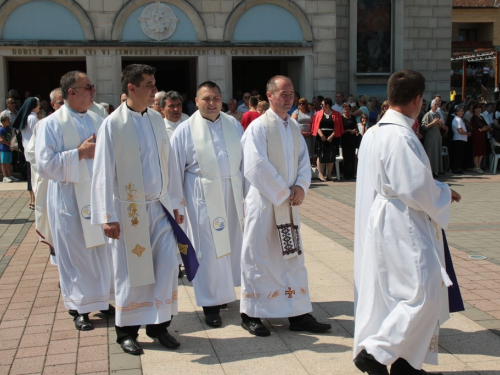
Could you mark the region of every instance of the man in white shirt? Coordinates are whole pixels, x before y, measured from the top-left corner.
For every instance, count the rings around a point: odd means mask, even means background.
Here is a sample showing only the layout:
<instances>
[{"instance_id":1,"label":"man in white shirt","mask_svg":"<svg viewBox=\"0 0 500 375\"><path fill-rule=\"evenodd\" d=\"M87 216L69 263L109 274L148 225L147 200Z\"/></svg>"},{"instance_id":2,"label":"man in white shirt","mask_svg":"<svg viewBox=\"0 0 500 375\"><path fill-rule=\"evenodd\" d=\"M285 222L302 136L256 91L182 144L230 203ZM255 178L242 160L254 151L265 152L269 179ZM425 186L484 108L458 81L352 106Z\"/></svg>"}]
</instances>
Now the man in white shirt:
<instances>
[{"instance_id":1,"label":"man in white shirt","mask_svg":"<svg viewBox=\"0 0 500 375\"><path fill-rule=\"evenodd\" d=\"M165 91L160 91L156 93L154 97L154 101L152 105L151 104L151 108L158 112L162 117L163 118L165 117L160 103L161 99L166 93Z\"/></svg>"},{"instance_id":2,"label":"man in white shirt","mask_svg":"<svg viewBox=\"0 0 500 375\"><path fill-rule=\"evenodd\" d=\"M183 99L181 95L176 91L170 91L163 94L161 98L159 99L161 111L162 112L169 137L172 138L172 134L180 123L188 119L189 117L188 115L182 112Z\"/></svg>"},{"instance_id":3,"label":"man in white shirt","mask_svg":"<svg viewBox=\"0 0 500 375\"><path fill-rule=\"evenodd\" d=\"M249 92L245 92L243 95L243 102L239 107L238 105L237 111L243 114L244 113L250 110L249 105L249 100L251 95Z\"/></svg>"},{"instance_id":4,"label":"man in white shirt","mask_svg":"<svg viewBox=\"0 0 500 375\"><path fill-rule=\"evenodd\" d=\"M229 109L230 110L225 113L233 117L240 122L241 122L242 116L243 114L237 110L237 103L235 99L234 98L230 98L232 99L229 99L227 104L228 104Z\"/></svg>"},{"instance_id":5,"label":"man in white shirt","mask_svg":"<svg viewBox=\"0 0 500 375\"><path fill-rule=\"evenodd\" d=\"M486 104L486 109L481 115L489 126L492 127L494 118L493 119L494 111L494 103L490 102Z\"/></svg>"},{"instance_id":6,"label":"man in white shirt","mask_svg":"<svg viewBox=\"0 0 500 375\"><path fill-rule=\"evenodd\" d=\"M13 124L15 119L16 119L18 112L16 108L16 102L14 98L8 98L6 101L6 103L7 109L6 109L0 113L0 115L2 115L6 113L8 114L11 121L11 124Z\"/></svg>"},{"instance_id":7,"label":"man in white shirt","mask_svg":"<svg viewBox=\"0 0 500 375\"><path fill-rule=\"evenodd\" d=\"M332 105L332 110L334 110L340 113L341 114L343 114L342 106L344 103L344 97L343 93L340 92L336 94L335 98L335 102L333 106Z\"/></svg>"}]
</instances>

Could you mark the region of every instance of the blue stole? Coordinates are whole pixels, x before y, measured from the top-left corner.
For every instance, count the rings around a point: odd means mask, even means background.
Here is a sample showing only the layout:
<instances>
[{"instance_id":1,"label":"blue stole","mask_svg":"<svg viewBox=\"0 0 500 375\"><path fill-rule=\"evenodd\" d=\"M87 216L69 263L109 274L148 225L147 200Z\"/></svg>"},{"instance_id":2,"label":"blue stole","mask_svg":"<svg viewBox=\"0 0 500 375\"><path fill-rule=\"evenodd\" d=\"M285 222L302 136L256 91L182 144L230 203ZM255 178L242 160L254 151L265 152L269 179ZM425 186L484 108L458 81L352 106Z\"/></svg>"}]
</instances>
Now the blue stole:
<instances>
[{"instance_id":1,"label":"blue stole","mask_svg":"<svg viewBox=\"0 0 500 375\"><path fill-rule=\"evenodd\" d=\"M175 234L179 249L180 254L184 265L187 278L190 283L193 280L199 267L199 263L197 259L196 253L193 246L187 236L183 230L175 220L168 210L163 206L166 214Z\"/></svg>"},{"instance_id":2,"label":"blue stole","mask_svg":"<svg viewBox=\"0 0 500 375\"><path fill-rule=\"evenodd\" d=\"M442 230L443 238L446 271L454 285L448 287L449 311L450 313L464 311L465 309L463 301L457 279L454 269L450 252L446 238L444 230Z\"/></svg>"}]
</instances>

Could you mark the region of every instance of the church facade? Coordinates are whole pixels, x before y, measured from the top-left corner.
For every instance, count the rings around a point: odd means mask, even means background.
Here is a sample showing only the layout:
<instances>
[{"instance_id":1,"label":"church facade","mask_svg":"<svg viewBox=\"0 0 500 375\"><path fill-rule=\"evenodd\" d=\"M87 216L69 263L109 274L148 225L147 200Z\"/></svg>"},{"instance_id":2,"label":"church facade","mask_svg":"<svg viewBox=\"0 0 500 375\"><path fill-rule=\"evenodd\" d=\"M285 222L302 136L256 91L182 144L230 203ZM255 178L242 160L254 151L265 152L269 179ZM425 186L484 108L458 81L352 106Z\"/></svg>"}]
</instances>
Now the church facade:
<instances>
[{"instance_id":1,"label":"church facade","mask_svg":"<svg viewBox=\"0 0 500 375\"><path fill-rule=\"evenodd\" d=\"M452 30L452 0L160 0L0 0L0 99L3 103L9 89L16 88L21 94L27 90L45 97L56 86L61 75L75 69L86 71L98 91L96 101L119 105L120 92L120 74L123 66L132 63L147 63L157 68L158 89L180 91L193 96L197 85L207 79L219 83L225 101L243 92L255 89L263 95L266 81L274 74L285 74L292 78L296 90L307 99L317 95L334 97L336 92L385 98L387 80L391 73L402 68L418 70L427 78L427 97L437 93L445 96L449 91L449 78Z\"/></svg>"}]
</instances>

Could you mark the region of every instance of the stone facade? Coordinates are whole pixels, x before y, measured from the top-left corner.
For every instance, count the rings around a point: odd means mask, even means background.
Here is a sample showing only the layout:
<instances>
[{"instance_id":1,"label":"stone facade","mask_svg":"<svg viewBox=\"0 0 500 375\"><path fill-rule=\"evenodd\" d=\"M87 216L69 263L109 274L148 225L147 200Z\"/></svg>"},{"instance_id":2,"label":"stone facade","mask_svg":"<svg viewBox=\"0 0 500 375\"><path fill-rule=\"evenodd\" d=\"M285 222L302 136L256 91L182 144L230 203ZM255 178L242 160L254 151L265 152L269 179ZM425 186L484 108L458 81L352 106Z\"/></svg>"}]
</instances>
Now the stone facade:
<instances>
[{"instance_id":1,"label":"stone facade","mask_svg":"<svg viewBox=\"0 0 500 375\"><path fill-rule=\"evenodd\" d=\"M221 87L225 101L233 95L232 70L233 49L237 48L238 56L271 52L273 56L284 59L288 63L298 91L307 98L318 95L334 97L336 91L359 95L358 84L383 86L389 77L357 77L355 55L352 50L352 45L356 46L356 14L353 10L357 5L355 0L164 0L166 4L175 6L185 13L194 25L198 41L194 43L181 43L179 49L174 42L151 43L151 49L144 43L127 42L127 47L120 44L121 31L129 15L136 9L155 1L149 0L50 0L67 8L76 16L83 28L88 47L83 43L77 43L77 55L85 60L88 74L96 85L98 101L105 101L115 105L119 103L121 60L131 55L139 61L141 56L148 57L151 50L164 58L175 54L176 58L188 57L195 60L196 83L209 79L217 82ZM394 70L407 68L421 71L427 78L428 93L446 93L449 89L448 73L450 66L452 0L393 0L393 17L396 21L393 33L394 46L393 59ZM285 43L263 42L250 45L232 40L233 33L240 16L253 7L265 4L275 5L287 10L295 17L304 37L302 42ZM5 71L8 60L14 58L12 44L5 43L0 34L0 69L3 73L0 77L0 100L4 98L9 85ZM50 53L49 49L68 48L67 44L58 46L56 40L50 43L27 41L18 42L19 47L39 47L43 58ZM0 24L8 18L9 13L29 0L0 0ZM290 55L295 56L297 60L290 59Z\"/></svg>"},{"instance_id":2,"label":"stone facade","mask_svg":"<svg viewBox=\"0 0 500 375\"><path fill-rule=\"evenodd\" d=\"M404 17L404 57L403 68L420 71L427 79L426 91L428 97L438 93L444 97L448 96L450 88L449 74L450 66L452 27L452 0L405 0Z\"/></svg>"}]
</instances>

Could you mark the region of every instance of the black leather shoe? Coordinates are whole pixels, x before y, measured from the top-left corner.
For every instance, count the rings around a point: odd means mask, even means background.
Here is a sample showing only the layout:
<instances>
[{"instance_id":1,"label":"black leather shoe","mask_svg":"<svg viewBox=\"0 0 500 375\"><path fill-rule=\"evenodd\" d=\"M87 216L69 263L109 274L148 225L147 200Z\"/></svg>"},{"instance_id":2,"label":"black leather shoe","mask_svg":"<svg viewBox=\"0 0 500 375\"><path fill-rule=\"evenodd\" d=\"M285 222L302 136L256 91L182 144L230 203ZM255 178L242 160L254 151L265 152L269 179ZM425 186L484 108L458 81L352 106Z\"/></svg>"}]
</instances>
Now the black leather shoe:
<instances>
[{"instance_id":1,"label":"black leather shoe","mask_svg":"<svg viewBox=\"0 0 500 375\"><path fill-rule=\"evenodd\" d=\"M356 357L354 360L354 363L357 368L364 373L366 372L370 375L389 375L388 371L386 366L378 362L372 355L367 353L364 348Z\"/></svg>"},{"instance_id":2,"label":"black leather shoe","mask_svg":"<svg viewBox=\"0 0 500 375\"><path fill-rule=\"evenodd\" d=\"M88 315L89 314L82 314L75 317L74 320L75 325L76 329L83 331L89 331L94 329L94 327L90 321Z\"/></svg>"},{"instance_id":3,"label":"black leather shoe","mask_svg":"<svg viewBox=\"0 0 500 375\"><path fill-rule=\"evenodd\" d=\"M225 304L220 305L220 309L228 309L228 304L227 303Z\"/></svg>"},{"instance_id":4,"label":"black leather shoe","mask_svg":"<svg viewBox=\"0 0 500 375\"><path fill-rule=\"evenodd\" d=\"M183 271L181 269L181 265L179 265L179 269L178 276L179 279L183 277Z\"/></svg>"},{"instance_id":5,"label":"black leather shoe","mask_svg":"<svg viewBox=\"0 0 500 375\"><path fill-rule=\"evenodd\" d=\"M161 345L169 349L175 349L180 346L180 343L171 335L170 335L168 331L165 331L165 332L155 336L151 335L147 333L149 337L154 339L158 339Z\"/></svg>"},{"instance_id":6,"label":"black leather shoe","mask_svg":"<svg viewBox=\"0 0 500 375\"><path fill-rule=\"evenodd\" d=\"M214 327L219 327L222 325L222 321L220 316L217 312L216 314L211 314L205 315L205 321L209 326Z\"/></svg>"},{"instance_id":7,"label":"black leather shoe","mask_svg":"<svg viewBox=\"0 0 500 375\"><path fill-rule=\"evenodd\" d=\"M331 325L317 322L317 320L310 314L306 314L300 321L291 323L289 327L290 331L308 331L314 333L319 333L327 331L331 329Z\"/></svg>"},{"instance_id":8,"label":"black leather shoe","mask_svg":"<svg viewBox=\"0 0 500 375\"><path fill-rule=\"evenodd\" d=\"M110 305L109 306L107 310L100 310L101 313L108 316L114 316L116 315L116 311L114 306Z\"/></svg>"},{"instance_id":9,"label":"black leather shoe","mask_svg":"<svg viewBox=\"0 0 500 375\"><path fill-rule=\"evenodd\" d=\"M437 173L433 173L433 177L435 178L439 178L439 175Z\"/></svg>"},{"instance_id":10,"label":"black leather shoe","mask_svg":"<svg viewBox=\"0 0 500 375\"><path fill-rule=\"evenodd\" d=\"M268 328L263 325L262 321L258 318L242 317L242 319L241 326L251 334L257 336L265 337L270 335L270 332Z\"/></svg>"},{"instance_id":11,"label":"black leather shoe","mask_svg":"<svg viewBox=\"0 0 500 375\"><path fill-rule=\"evenodd\" d=\"M441 373L427 372L423 369L419 370L416 369L411 366L406 360L402 358L398 358L391 366L390 374L393 375L444 375Z\"/></svg>"},{"instance_id":12,"label":"black leather shoe","mask_svg":"<svg viewBox=\"0 0 500 375\"><path fill-rule=\"evenodd\" d=\"M143 350L140 346L135 339L130 338L124 340L120 343L122 350L126 353L134 355L139 355L144 354Z\"/></svg>"}]
</instances>

